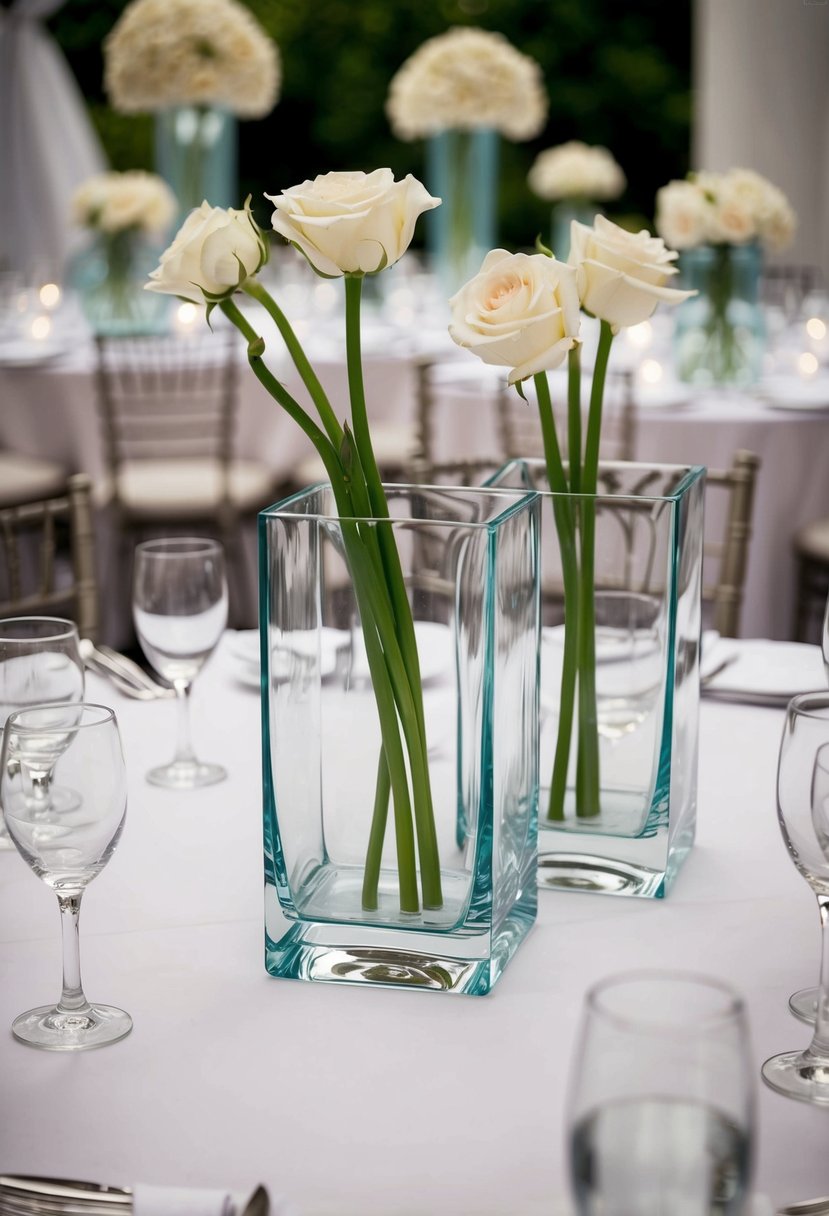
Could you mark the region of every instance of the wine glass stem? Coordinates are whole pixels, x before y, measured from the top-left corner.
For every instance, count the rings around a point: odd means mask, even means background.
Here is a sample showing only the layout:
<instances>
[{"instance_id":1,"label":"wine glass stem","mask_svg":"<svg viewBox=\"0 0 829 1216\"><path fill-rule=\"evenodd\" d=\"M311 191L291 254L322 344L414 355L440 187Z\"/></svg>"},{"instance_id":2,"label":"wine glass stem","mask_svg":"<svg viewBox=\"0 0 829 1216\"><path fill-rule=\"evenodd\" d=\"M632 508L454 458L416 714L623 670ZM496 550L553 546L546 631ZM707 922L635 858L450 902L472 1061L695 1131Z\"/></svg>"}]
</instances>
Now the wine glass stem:
<instances>
[{"instance_id":1,"label":"wine glass stem","mask_svg":"<svg viewBox=\"0 0 829 1216\"><path fill-rule=\"evenodd\" d=\"M62 992L58 1008L60 1012L74 1012L87 1008L88 1004L81 986L79 941L79 918L81 899L81 893L71 895L57 894L61 914L63 971Z\"/></svg>"},{"instance_id":2,"label":"wine glass stem","mask_svg":"<svg viewBox=\"0 0 829 1216\"><path fill-rule=\"evenodd\" d=\"M174 683L178 706L178 731L175 758L175 762L195 762L196 758L191 742L189 701L191 684L179 681Z\"/></svg>"}]
</instances>

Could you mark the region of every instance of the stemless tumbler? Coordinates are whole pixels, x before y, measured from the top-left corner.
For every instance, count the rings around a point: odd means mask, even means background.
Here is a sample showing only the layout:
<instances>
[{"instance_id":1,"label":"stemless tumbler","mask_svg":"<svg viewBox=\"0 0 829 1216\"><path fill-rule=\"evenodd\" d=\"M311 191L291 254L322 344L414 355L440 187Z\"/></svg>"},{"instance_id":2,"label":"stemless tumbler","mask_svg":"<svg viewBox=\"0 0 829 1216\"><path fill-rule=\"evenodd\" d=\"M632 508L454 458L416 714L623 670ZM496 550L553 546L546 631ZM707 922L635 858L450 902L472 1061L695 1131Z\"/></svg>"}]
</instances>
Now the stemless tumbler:
<instances>
[{"instance_id":1,"label":"stemless tumbler","mask_svg":"<svg viewBox=\"0 0 829 1216\"><path fill-rule=\"evenodd\" d=\"M744 1212L749 1198L754 1130L754 1096L746 1014L742 999L726 984L709 976L663 971L643 971L612 976L595 985L586 995L579 1042L570 1085L568 1120L570 1180L579 1216L735 1216Z\"/></svg>"}]
</instances>

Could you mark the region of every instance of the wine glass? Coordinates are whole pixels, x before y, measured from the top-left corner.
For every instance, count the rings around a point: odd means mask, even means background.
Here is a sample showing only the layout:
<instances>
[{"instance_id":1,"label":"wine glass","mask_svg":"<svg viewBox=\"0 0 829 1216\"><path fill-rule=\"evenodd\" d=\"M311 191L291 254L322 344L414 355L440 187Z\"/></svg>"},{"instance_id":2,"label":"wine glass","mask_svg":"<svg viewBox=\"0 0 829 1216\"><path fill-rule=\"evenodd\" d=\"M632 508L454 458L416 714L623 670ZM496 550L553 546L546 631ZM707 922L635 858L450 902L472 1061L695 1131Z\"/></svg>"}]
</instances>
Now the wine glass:
<instances>
[{"instance_id":1,"label":"wine glass","mask_svg":"<svg viewBox=\"0 0 829 1216\"><path fill-rule=\"evenodd\" d=\"M762 1077L768 1085L780 1093L819 1105L829 1106L829 692L800 693L789 702L779 750L777 782L778 821L789 854L798 871L816 894L821 920L822 952L814 1031L810 1046L802 1051L791 1051L771 1057L762 1066Z\"/></svg>"},{"instance_id":2,"label":"wine glass","mask_svg":"<svg viewBox=\"0 0 829 1216\"><path fill-rule=\"evenodd\" d=\"M750 1188L755 1130L754 1099L747 1018L743 999L730 987L716 978L688 973L652 970L613 975L596 984L586 995L569 1090L567 1118L570 1183L578 1216L663 1216L666 1211L691 1216L736 1216L744 1211Z\"/></svg>"},{"instance_id":3,"label":"wine glass","mask_svg":"<svg viewBox=\"0 0 829 1216\"><path fill-rule=\"evenodd\" d=\"M78 930L80 906L84 890L109 859L122 832L127 802L127 781L120 735L114 711L106 706L83 702L39 705L12 712L5 723L0 767L0 790L9 832L17 849L29 866L57 895L61 916L63 951L63 986L58 1005L35 1008L18 1016L11 1025L15 1038L32 1046L55 1050L79 1050L101 1046L124 1037L132 1027L131 1017L119 1008L87 1002L81 983ZM31 794L47 768L53 770L64 786L77 794L70 810L53 804L45 813Z\"/></svg>"},{"instance_id":4,"label":"wine glass","mask_svg":"<svg viewBox=\"0 0 829 1216\"><path fill-rule=\"evenodd\" d=\"M133 578L133 617L137 635L145 655L157 672L175 688L179 707L178 739L173 761L148 771L147 778L152 784L180 790L196 788L222 781L227 775L223 766L199 760L192 748L189 715L189 697L193 681L217 645L227 624L228 594L223 546L212 538L184 537L146 541L136 545Z\"/></svg>"},{"instance_id":5,"label":"wine glass","mask_svg":"<svg viewBox=\"0 0 829 1216\"><path fill-rule=\"evenodd\" d=\"M819 991L817 987L808 987L795 992L789 999L789 1007L792 1013L803 1022L811 1025L815 1023ZM824 613L822 627L821 647L827 683L829 686L829 596L828 594Z\"/></svg>"},{"instance_id":6,"label":"wine glass","mask_svg":"<svg viewBox=\"0 0 829 1216\"><path fill-rule=\"evenodd\" d=\"M44 616L22 616L0 619L0 730L11 712L39 703L65 703L82 701L85 690L85 669L80 653L78 630L75 623L69 619ZM62 804L67 810L72 794L55 786L48 772L31 793L44 811L49 804ZM12 848L13 844L0 815L0 848Z\"/></svg>"}]
</instances>

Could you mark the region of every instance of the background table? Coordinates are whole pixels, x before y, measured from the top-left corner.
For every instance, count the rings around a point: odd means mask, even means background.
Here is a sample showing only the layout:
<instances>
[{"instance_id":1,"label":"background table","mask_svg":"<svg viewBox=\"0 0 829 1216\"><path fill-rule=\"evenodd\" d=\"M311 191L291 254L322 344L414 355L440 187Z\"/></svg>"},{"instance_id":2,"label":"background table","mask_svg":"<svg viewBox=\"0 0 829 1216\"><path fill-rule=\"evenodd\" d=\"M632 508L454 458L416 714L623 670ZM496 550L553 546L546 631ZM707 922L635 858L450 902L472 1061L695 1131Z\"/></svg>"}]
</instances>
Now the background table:
<instances>
[{"instance_id":1,"label":"background table","mask_svg":"<svg viewBox=\"0 0 829 1216\"><path fill-rule=\"evenodd\" d=\"M774 409L754 393L685 389L679 397L651 392L637 412L634 455L638 459L727 467L738 447L751 450L760 457L752 539L746 581L741 633L746 637L790 638L794 619L795 569L791 539L800 526L829 514L829 411ZM364 361L366 390L373 427L397 428L402 445L417 423L418 364L428 358L437 364L433 377L434 454L441 459L498 455L497 396L505 379L501 369L488 369L431 327L405 332L386 324L366 324ZM97 481L103 474L103 448L96 411L93 348L83 337L67 357L29 367L0 366L0 447L63 461L70 471L86 471ZM313 447L245 366L240 369L237 454L269 461L277 482L295 476L300 462L315 455ZM336 321L314 328L298 328L339 417L346 416L348 399L346 371L340 345L340 328ZM272 365L291 392L303 394L297 374L283 358ZM109 562L101 560L101 581L106 586ZM255 528L250 524L250 547L255 551ZM124 639L111 635L107 640L122 646Z\"/></svg>"},{"instance_id":2,"label":"background table","mask_svg":"<svg viewBox=\"0 0 829 1216\"><path fill-rule=\"evenodd\" d=\"M567 1196L564 1131L565 1092L586 987L608 973L646 966L702 971L733 983L747 999L758 1112L756 1187L777 1204L829 1193L828 1113L776 1095L758 1079L762 1061L778 1051L806 1046L811 1032L787 1011L789 993L817 981L821 940L815 898L790 861L777 826L774 803L775 765L784 711L702 702L698 838L670 894L663 902L540 891L538 920L490 996L478 998L417 991L375 990L273 979L264 970L259 704L258 692L237 680L228 634L193 689L193 729L197 748L228 765L228 782L188 795L149 787L143 772L171 752L175 707L170 702L131 702L91 675L87 695L115 706L121 723L130 779L128 823L112 860L85 894L81 923L82 972L89 998L120 1004L134 1016L134 1032L120 1044L76 1056L36 1051L14 1042L8 1028L16 1013L57 997L61 978L57 900L14 852L0 852L0 1075L3 1079L0 1161L3 1170L108 1181L250 1189L258 1181L294 1200L301 1216L335 1213L345 1216L537 1216L558 1213Z\"/></svg>"}]
</instances>

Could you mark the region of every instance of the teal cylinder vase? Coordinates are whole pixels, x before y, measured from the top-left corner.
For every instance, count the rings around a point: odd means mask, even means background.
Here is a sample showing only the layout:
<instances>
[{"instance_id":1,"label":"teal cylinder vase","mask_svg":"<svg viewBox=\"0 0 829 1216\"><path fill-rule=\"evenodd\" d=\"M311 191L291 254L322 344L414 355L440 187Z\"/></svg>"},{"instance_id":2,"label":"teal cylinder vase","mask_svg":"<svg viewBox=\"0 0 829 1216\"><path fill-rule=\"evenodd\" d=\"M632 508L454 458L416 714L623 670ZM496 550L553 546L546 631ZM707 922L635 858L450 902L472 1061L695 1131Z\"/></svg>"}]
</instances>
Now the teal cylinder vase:
<instances>
[{"instance_id":1,"label":"teal cylinder vase","mask_svg":"<svg viewBox=\"0 0 829 1216\"><path fill-rule=\"evenodd\" d=\"M551 248L557 260L566 262L569 254L571 235L571 222L575 220L587 226L593 226L596 214L600 213L600 208L586 199L563 199L553 205L551 217Z\"/></svg>"},{"instance_id":2,"label":"teal cylinder vase","mask_svg":"<svg viewBox=\"0 0 829 1216\"><path fill-rule=\"evenodd\" d=\"M436 275L447 299L478 272L485 254L496 245L498 192L499 133L490 127L470 130L450 129L431 135L427 145L427 173L430 193L442 200L441 205L427 213L427 243L431 270Z\"/></svg>"},{"instance_id":3,"label":"teal cylinder vase","mask_svg":"<svg viewBox=\"0 0 829 1216\"><path fill-rule=\"evenodd\" d=\"M684 250L679 257L680 287L697 292L696 296L683 302L675 311L674 347L677 375L682 381L702 386L718 385L744 387L755 383L761 375L765 348L765 329L760 290L763 263L761 246L756 241L745 244L711 244Z\"/></svg>"},{"instance_id":4,"label":"teal cylinder vase","mask_svg":"<svg viewBox=\"0 0 829 1216\"><path fill-rule=\"evenodd\" d=\"M156 113L154 133L154 155L156 172L163 177L176 195L179 205L178 224L205 200L217 207L240 207L243 203L238 197L238 122L235 115L219 106L174 106Z\"/></svg>"},{"instance_id":5,"label":"teal cylinder vase","mask_svg":"<svg viewBox=\"0 0 829 1216\"><path fill-rule=\"evenodd\" d=\"M67 268L67 282L77 295L87 321L94 333L109 336L162 333L168 330L172 298L143 289L151 271L156 268L163 248L133 229L109 234L101 233L88 245L72 256Z\"/></svg>"},{"instance_id":6,"label":"teal cylinder vase","mask_svg":"<svg viewBox=\"0 0 829 1216\"><path fill-rule=\"evenodd\" d=\"M266 970L275 977L476 995L489 993L537 918L538 543L539 497L531 492L387 485L389 518L339 518L329 484L311 487L259 514ZM380 714L384 668L376 664L376 633L363 630L352 568L357 548L396 545L411 611L422 690L430 812L422 798L424 783L412 783L416 859L404 845L412 823L410 811L388 786L392 750ZM412 864L424 897L404 900L404 875ZM394 668L393 649L383 644L383 662Z\"/></svg>"}]
</instances>

